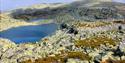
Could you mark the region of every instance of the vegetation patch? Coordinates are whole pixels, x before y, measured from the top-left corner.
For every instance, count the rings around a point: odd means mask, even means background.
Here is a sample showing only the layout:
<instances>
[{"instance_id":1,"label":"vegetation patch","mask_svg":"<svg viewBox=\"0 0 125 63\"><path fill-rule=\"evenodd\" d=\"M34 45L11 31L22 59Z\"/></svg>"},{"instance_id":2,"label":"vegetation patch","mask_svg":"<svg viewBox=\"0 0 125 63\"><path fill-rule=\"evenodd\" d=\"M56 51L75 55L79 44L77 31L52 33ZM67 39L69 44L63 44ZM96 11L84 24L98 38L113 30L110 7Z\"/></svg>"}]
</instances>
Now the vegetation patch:
<instances>
[{"instance_id":1,"label":"vegetation patch","mask_svg":"<svg viewBox=\"0 0 125 63\"><path fill-rule=\"evenodd\" d=\"M96 48L100 47L101 44L105 44L116 45L118 42L119 41L105 36L94 36L94 37L83 39L85 40L77 40L75 41L75 45L78 47L87 47Z\"/></svg>"},{"instance_id":2,"label":"vegetation patch","mask_svg":"<svg viewBox=\"0 0 125 63\"><path fill-rule=\"evenodd\" d=\"M125 20L118 20L120 21L117 20L112 22L115 23L125 24Z\"/></svg>"},{"instance_id":3,"label":"vegetation patch","mask_svg":"<svg viewBox=\"0 0 125 63\"><path fill-rule=\"evenodd\" d=\"M78 23L76 24L78 28L79 27L91 27L91 28L103 26L110 25L112 23L108 22L104 22L98 21L96 22L88 22Z\"/></svg>"},{"instance_id":4,"label":"vegetation patch","mask_svg":"<svg viewBox=\"0 0 125 63\"><path fill-rule=\"evenodd\" d=\"M125 63L125 60L113 60L109 59L101 62L99 63Z\"/></svg>"},{"instance_id":5,"label":"vegetation patch","mask_svg":"<svg viewBox=\"0 0 125 63\"><path fill-rule=\"evenodd\" d=\"M66 63L69 57L70 58L79 59L84 60L88 60L88 61L92 58L88 56L88 55L81 52L76 52L72 51L70 52L65 52L61 54L58 54L54 56L43 58L41 58L37 59L33 62L30 60L24 61L20 63L65 63Z\"/></svg>"}]
</instances>

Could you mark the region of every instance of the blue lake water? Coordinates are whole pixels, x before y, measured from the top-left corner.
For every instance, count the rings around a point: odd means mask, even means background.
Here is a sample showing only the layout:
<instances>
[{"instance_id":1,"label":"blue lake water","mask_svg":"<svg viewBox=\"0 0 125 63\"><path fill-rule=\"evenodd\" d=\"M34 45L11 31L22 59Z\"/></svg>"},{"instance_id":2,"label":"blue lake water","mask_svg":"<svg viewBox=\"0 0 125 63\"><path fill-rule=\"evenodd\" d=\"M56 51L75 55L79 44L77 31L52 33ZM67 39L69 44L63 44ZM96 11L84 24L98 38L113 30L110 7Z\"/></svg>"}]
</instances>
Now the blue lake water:
<instances>
[{"instance_id":1,"label":"blue lake water","mask_svg":"<svg viewBox=\"0 0 125 63\"><path fill-rule=\"evenodd\" d=\"M40 40L45 37L54 33L57 29L57 24L53 23L48 24L39 25L31 26L22 26L14 28L13 28L0 32L0 38L5 38L10 40L18 44L21 43L31 42L35 42Z\"/></svg>"}]
</instances>

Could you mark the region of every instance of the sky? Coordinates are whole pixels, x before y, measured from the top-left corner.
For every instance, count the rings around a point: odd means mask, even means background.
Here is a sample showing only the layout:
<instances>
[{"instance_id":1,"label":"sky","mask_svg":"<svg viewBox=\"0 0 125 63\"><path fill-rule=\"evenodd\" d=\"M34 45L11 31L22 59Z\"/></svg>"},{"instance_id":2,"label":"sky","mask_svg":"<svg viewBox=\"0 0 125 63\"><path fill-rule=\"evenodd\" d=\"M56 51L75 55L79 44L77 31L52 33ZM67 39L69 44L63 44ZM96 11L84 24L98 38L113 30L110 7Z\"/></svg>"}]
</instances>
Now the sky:
<instances>
[{"instance_id":1,"label":"sky","mask_svg":"<svg viewBox=\"0 0 125 63\"><path fill-rule=\"evenodd\" d=\"M35 4L46 3L56 3L61 2L66 3L74 1L75 0L0 0L0 10L4 11L7 10L13 9L17 7L22 7L20 6L24 7L22 6L27 6Z\"/></svg>"},{"instance_id":2,"label":"sky","mask_svg":"<svg viewBox=\"0 0 125 63\"><path fill-rule=\"evenodd\" d=\"M125 3L125 0L113 0L113 1Z\"/></svg>"},{"instance_id":3,"label":"sky","mask_svg":"<svg viewBox=\"0 0 125 63\"><path fill-rule=\"evenodd\" d=\"M46 3L61 3L59 2L63 3L61 2L66 3L72 2L77 0L0 0L0 10L2 11L6 11L14 9L19 7L28 6L35 4ZM125 4L125 0L112 0L115 1L120 2L124 2Z\"/></svg>"}]
</instances>

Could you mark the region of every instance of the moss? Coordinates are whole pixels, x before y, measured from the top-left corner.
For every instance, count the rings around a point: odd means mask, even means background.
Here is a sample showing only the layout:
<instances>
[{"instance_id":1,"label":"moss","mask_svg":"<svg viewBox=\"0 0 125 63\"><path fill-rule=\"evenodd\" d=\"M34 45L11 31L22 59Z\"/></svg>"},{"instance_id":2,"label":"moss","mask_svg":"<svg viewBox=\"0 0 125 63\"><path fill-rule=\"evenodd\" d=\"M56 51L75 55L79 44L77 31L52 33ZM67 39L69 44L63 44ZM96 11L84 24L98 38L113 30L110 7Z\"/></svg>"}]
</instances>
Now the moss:
<instances>
[{"instance_id":1,"label":"moss","mask_svg":"<svg viewBox=\"0 0 125 63\"><path fill-rule=\"evenodd\" d=\"M105 44L116 45L117 44L117 40L115 40L111 38L104 36L94 36L94 37L83 39L85 40L77 40L75 41L75 45L78 47L87 47L98 48L101 44Z\"/></svg>"},{"instance_id":2,"label":"moss","mask_svg":"<svg viewBox=\"0 0 125 63\"><path fill-rule=\"evenodd\" d=\"M77 59L75 58L83 60L88 60L88 61L92 58L88 56L88 55L81 52L77 52L71 51L73 52L65 52L61 54L58 54L52 57L41 58L37 59L33 62L30 60L24 61L20 63L29 63L27 62L32 63L66 63L67 59L69 58L73 58Z\"/></svg>"}]
</instances>

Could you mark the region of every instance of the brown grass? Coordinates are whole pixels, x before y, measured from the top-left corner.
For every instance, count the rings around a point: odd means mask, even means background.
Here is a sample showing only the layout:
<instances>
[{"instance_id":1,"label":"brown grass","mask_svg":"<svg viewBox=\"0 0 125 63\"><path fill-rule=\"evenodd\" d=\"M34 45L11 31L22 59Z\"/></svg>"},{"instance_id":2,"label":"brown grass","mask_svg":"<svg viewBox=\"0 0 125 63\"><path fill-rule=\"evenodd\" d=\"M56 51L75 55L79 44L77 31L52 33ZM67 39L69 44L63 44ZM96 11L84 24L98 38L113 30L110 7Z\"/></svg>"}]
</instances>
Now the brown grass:
<instances>
[{"instance_id":1,"label":"brown grass","mask_svg":"<svg viewBox=\"0 0 125 63\"><path fill-rule=\"evenodd\" d=\"M105 44L116 45L117 44L117 40L104 36L94 36L94 37L83 39L85 40L77 40L75 41L75 45L78 47L88 47L95 48L99 48L101 44Z\"/></svg>"},{"instance_id":2,"label":"brown grass","mask_svg":"<svg viewBox=\"0 0 125 63\"><path fill-rule=\"evenodd\" d=\"M113 23L125 24L125 20L121 21L113 21Z\"/></svg>"},{"instance_id":3,"label":"brown grass","mask_svg":"<svg viewBox=\"0 0 125 63\"><path fill-rule=\"evenodd\" d=\"M41 58L37 59L33 62L31 60L27 60L20 63L66 63L64 62L69 58L75 58L83 60L88 60L88 61L92 58L88 56L88 55L81 52L65 52L65 53L54 55L56 56L51 57Z\"/></svg>"},{"instance_id":4,"label":"brown grass","mask_svg":"<svg viewBox=\"0 0 125 63\"><path fill-rule=\"evenodd\" d=\"M107 59L109 60L102 61L99 63L125 63L125 60L113 60Z\"/></svg>"},{"instance_id":5,"label":"brown grass","mask_svg":"<svg viewBox=\"0 0 125 63\"><path fill-rule=\"evenodd\" d=\"M78 28L79 27L91 27L91 28L103 26L110 25L112 23L108 22L104 22L98 21L96 22L88 22L78 23L76 24Z\"/></svg>"}]
</instances>

